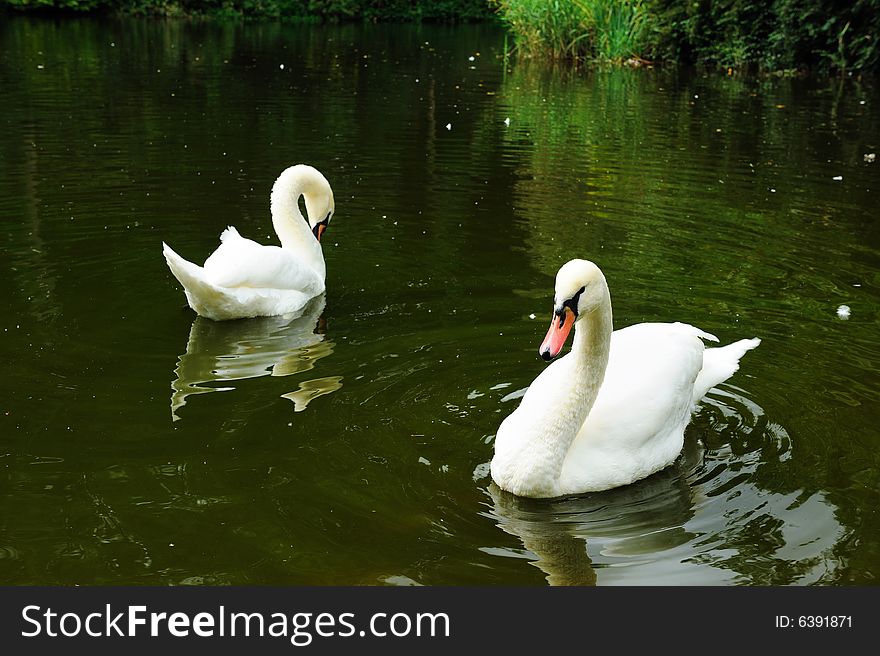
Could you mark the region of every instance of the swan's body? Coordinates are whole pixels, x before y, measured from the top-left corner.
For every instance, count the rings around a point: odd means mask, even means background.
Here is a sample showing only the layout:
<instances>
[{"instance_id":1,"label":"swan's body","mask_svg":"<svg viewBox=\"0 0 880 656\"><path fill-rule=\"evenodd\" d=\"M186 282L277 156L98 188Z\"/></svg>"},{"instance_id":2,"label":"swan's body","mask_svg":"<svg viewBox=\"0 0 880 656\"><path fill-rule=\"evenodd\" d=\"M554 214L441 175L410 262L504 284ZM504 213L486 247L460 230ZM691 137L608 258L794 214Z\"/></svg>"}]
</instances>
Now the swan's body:
<instances>
[{"instance_id":1,"label":"swan's body","mask_svg":"<svg viewBox=\"0 0 880 656\"><path fill-rule=\"evenodd\" d=\"M307 165L295 165L283 171L274 184L271 196L272 222L282 246L266 246L241 236L234 227L229 227L220 235L221 244L207 259L202 267L184 259L163 242L163 252L169 267L184 289L188 303L199 315L218 320L263 316L283 315L300 310L308 300L324 292L326 267L319 241L334 211L334 199L329 183L319 171ZM304 198L308 219L303 217L298 205L299 197Z\"/></svg>"},{"instance_id":2,"label":"swan's body","mask_svg":"<svg viewBox=\"0 0 880 656\"><path fill-rule=\"evenodd\" d=\"M562 267L557 277L556 309L551 326L540 352L546 360L558 355L572 326L576 330L571 352L546 368L532 383L518 408L500 424L495 441L495 452L491 465L492 477L501 488L523 497L551 497L609 489L629 484L671 465L682 449L684 432L695 404L709 389L730 377L738 368L741 355L760 344L759 338L742 340L720 348L704 349L702 339L718 341L716 337L683 323L642 323L613 332L610 296L604 276L595 264L575 259Z\"/></svg>"}]
</instances>

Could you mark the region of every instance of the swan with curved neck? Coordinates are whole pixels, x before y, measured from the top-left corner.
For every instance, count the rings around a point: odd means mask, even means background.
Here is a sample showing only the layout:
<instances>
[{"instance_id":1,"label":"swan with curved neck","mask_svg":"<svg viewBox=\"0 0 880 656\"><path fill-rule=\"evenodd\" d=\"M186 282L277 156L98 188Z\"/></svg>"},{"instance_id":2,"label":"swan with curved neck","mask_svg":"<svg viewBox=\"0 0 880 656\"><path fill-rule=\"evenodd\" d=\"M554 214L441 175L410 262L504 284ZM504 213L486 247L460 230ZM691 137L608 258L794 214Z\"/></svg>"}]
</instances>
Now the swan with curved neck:
<instances>
[{"instance_id":1,"label":"swan with curved neck","mask_svg":"<svg viewBox=\"0 0 880 656\"><path fill-rule=\"evenodd\" d=\"M571 353L551 364L532 383L517 409L503 421L496 434L491 475L500 488L521 496L543 498L610 489L635 482L670 465L682 450L684 431L696 403L711 388L729 378L738 368L741 355L761 343L758 338L741 340L720 348L705 349L702 340L718 341L716 337L685 323L641 323L613 332L610 293L603 273L593 262L572 259L557 273L553 314L550 327L538 353L547 361L560 354L571 330L575 332Z\"/></svg>"},{"instance_id":2,"label":"swan with curved neck","mask_svg":"<svg viewBox=\"0 0 880 656\"><path fill-rule=\"evenodd\" d=\"M202 267L184 259L163 242L163 252L169 268L183 286L188 303L200 315L216 320L282 315L297 311L309 300L325 290L326 268L320 241L331 220L335 207L332 189L324 176L316 168L301 164L286 168L273 184L270 200L273 227L281 243L281 247L263 245L242 237L234 227L227 227L220 236L221 244L207 259ZM304 202L308 218L303 217L299 207L300 197Z\"/></svg>"}]
</instances>

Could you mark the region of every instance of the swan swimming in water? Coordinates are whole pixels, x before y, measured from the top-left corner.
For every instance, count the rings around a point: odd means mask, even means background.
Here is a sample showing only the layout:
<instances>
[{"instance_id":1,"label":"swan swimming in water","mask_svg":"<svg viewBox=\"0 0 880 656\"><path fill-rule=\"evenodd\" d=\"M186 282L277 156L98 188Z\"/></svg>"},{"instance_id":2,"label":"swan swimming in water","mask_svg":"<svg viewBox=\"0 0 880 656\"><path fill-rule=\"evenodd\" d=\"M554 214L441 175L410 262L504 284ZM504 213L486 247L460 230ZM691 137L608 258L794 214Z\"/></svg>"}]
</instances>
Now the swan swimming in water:
<instances>
[{"instance_id":1,"label":"swan swimming in water","mask_svg":"<svg viewBox=\"0 0 880 656\"><path fill-rule=\"evenodd\" d=\"M234 227L227 227L220 236L221 244L207 259L202 267L184 259L163 242L163 252L169 268L183 286L188 303L199 315L216 320L283 315L300 310L310 299L324 292L326 269L320 240L332 217L335 207L332 189L324 176L312 166L300 164L285 169L274 183L271 194L272 223L281 243L281 247L263 245L241 236ZM304 199L308 219L303 217L298 204L300 196Z\"/></svg>"},{"instance_id":2,"label":"swan swimming in water","mask_svg":"<svg viewBox=\"0 0 880 656\"><path fill-rule=\"evenodd\" d=\"M740 340L723 347L705 349L702 340L719 341L716 337L684 323L641 323L612 332L612 308L606 278L593 262L576 259L561 266L556 278L554 308L551 325L538 353L547 361L557 357L573 327L575 333L571 352L546 368L531 384L517 409L502 422L496 434L490 475L500 488L524 497L547 498L609 489L633 483L670 465L682 450L684 431L696 403L713 387L733 375L743 354L761 344L758 338Z\"/></svg>"}]
</instances>

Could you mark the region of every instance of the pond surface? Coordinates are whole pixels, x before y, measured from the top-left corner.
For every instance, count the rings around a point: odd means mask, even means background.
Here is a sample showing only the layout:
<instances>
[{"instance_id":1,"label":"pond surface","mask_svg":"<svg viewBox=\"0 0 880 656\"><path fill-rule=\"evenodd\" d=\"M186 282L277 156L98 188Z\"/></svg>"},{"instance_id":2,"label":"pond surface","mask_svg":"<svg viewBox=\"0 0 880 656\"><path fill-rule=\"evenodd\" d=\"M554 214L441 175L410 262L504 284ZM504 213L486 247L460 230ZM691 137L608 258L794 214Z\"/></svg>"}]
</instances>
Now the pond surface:
<instances>
[{"instance_id":1,"label":"pond surface","mask_svg":"<svg viewBox=\"0 0 880 656\"><path fill-rule=\"evenodd\" d=\"M0 582L15 584L724 584L876 584L880 573L880 352L877 347L880 304L880 164L865 157L880 150L880 94L859 80L759 78L666 69L574 71L504 58L504 34L495 26L296 26L6 18L0 26L0 209L3 378L0 411ZM687 321L728 341L759 335L764 340L729 381L710 392L693 418L679 462L651 478L619 490L550 501L522 500L497 490L486 475L496 428L544 365L536 352L550 316L555 270L574 256L596 260L609 279L617 328L641 321ZM298 317L217 323L195 317L161 255L161 241L201 264L227 224L264 243L278 243L269 220L269 190L280 170L301 161L323 170L334 188L337 212L324 241L329 289Z\"/></svg>"}]
</instances>

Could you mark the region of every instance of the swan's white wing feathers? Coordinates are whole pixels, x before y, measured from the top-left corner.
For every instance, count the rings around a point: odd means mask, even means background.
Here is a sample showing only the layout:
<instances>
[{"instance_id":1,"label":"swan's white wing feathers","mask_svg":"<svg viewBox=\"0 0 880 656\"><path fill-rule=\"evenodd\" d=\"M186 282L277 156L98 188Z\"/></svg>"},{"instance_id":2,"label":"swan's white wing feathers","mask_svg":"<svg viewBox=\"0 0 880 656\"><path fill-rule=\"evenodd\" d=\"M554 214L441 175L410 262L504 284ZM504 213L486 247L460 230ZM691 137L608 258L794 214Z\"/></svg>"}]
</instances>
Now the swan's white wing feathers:
<instances>
[{"instance_id":1,"label":"swan's white wing feathers","mask_svg":"<svg viewBox=\"0 0 880 656\"><path fill-rule=\"evenodd\" d=\"M247 317L281 315L296 311L317 294L308 293L295 289L281 289L250 287L226 287L218 285L210 280L204 268L184 259L163 242L163 253L171 271L184 288L185 293L189 306L201 315L216 320L223 320Z\"/></svg>"},{"instance_id":2,"label":"swan's white wing feathers","mask_svg":"<svg viewBox=\"0 0 880 656\"><path fill-rule=\"evenodd\" d=\"M562 488L571 490L602 489L628 484L658 470L673 460L682 447L683 433L691 412L694 383L701 369L704 348L701 340L714 337L686 324L642 323L612 333L609 361L601 388L587 419L569 449L560 479Z\"/></svg>"},{"instance_id":3,"label":"swan's white wing feathers","mask_svg":"<svg viewBox=\"0 0 880 656\"><path fill-rule=\"evenodd\" d=\"M262 245L252 240L241 237L235 228L230 227L221 234L221 244L205 261L204 268L207 280L216 286L228 288L250 288L288 290L297 290L311 297L324 291L323 282L317 274L302 261L280 247Z\"/></svg>"}]
</instances>

